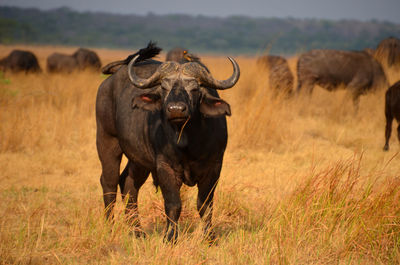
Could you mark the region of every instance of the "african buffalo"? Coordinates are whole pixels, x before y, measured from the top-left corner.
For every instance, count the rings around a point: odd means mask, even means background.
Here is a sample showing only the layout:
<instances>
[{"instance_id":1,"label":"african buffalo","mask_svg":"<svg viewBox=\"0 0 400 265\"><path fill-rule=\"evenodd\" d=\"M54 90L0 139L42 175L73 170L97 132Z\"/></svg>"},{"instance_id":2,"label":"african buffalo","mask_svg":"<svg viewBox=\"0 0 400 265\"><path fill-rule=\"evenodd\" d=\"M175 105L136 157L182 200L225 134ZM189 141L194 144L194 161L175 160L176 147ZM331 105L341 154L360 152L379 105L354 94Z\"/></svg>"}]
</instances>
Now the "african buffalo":
<instances>
[{"instance_id":1,"label":"african buffalo","mask_svg":"<svg viewBox=\"0 0 400 265\"><path fill-rule=\"evenodd\" d=\"M400 40L394 37L390 37L381 41L378 45L374 53L375 58L390 67L400 67Z\"/></svg>"},{"instance_id":2,"label":"african buffalo","mask_svg":"<svg viewBox=\"0 0 400 265\"><path fill-rule=\"evenodd\" d=\"M399 142L400 140L400 86L400 81L398 81L387 89L385 96L385 115L386 119L385 138L385 145L383 149L385 151L389 150L389 140L391 135L393 118L394 119L395 118L398 123L398 124L397 130Z\"/></svg>"},{"instance_id":3,"label":"african buffalo","mask_svg":"<svg viewBox=\"0 0 400 265\"><path fill-rule=\"evenodd\" d=\"M35 73L42 72L37 59L35 55L31 52L30 51L18 50L13 50L8 56L0 60L0 70L3 71L20 72L31 73Z\"/></svg>"},{"instance_id":4,"label":"african buffalo","mask_svg":"<svg viewBox=\"0 0 400 265\"><path fill-rule=\"evenodd\" d=\"M352 93L352 99L357 110L360 95L377 88L388 86L387 79L380 63L367 53L363 51L318 50L313 50L301 55L298 60L297 67L298 84L297 91L305 90L311 94L314 86L316 84L330 91L335 90L342 85L346 86L348 90Z\"/></svg>"},{"instance_id":5,"label":"african buffalo","mask_svg":"<svg viewBox=\"0 0 400 265\"><path fill-rule=\"evenodd\" d=\"M270 55L266 55L261 57L257 60L257 63L264 66L268 69L269 75L268 74L269 80L269 86L274 92L289 95L292 93L294 78L286 59L280 56Z\"/></svg>"},{"instance_id":6,"label":"african buffalo","mask_svg":"<svg viewBox=\"0 0 400 265\"><path fill-rule=\"evenodd\" d=\"M79 48L72 56L76 58L78 62L78 65L80 69L87 69L91 68L96 71L100 69L101 65L101 63L100 59L97 54L93 51L83 48Z\"/></svg>"},{"instance_id":7,"label":"african buffalo","mask_svg":"<svg viewBox=\"0 0 400 265\"><path fill-rule=\"evenodd\" d=\"M53 73L57 72L70 73L74 71L81 70L90 69L95 70L99 70L101 66L100 60L96 53L90 50L82 48L80 48L71 55L56 53L51 54L47 59L47 71Z\"/></svg>"},{"instance_id":8,"label":"african buffalo","mask_svg":"<svg viewBox=\"0 0 400 265\"><path fill-rule=\"evenodd\" d=\"M54 53L47 57L47 71L50 73L56 73L61 72L66 73L70 73L78 69L78 62L75 57L69 55L58 53Z\"/></svg>"},{"instance_id":9,"label":"african buffalo","mask_svg":"<svg viewBox=\"0 0 400 265\"><path fill-rule=\"evenodd\" d=\"M223 157L227 142L227 131L226 116L231 114L229 103L219 98L217 90L230 88L235 85L239 78L240 72L238 64L233 59L228 57L234 67L232 77L222 81L214 79L199 63L191 62L182 64L175 62L161 62L149 59L161 50L150 43L148 47L122 61L118 61L116 65L129 61L129 66L123 65L100 85L96 100L97 148L102 167L101 182L107 218L112 218L112 209L116 198L117 186L121 189L123 198L127 198L126 211L129 223L133 225L137 236L142 234L139 221L137 217L137 201L139 189L151 173L155 186L161 188L167 220L166 230L164 238L169 241L177 240L177 224L181 211L180 189L183 183L189 186L197 185L198 189L197 208L201 217L206 221L205 233L212 238L211 225L214 192L219 178ZM130 160L122 174L118 174L123 153Z\"/></svg>"}]
</instances>

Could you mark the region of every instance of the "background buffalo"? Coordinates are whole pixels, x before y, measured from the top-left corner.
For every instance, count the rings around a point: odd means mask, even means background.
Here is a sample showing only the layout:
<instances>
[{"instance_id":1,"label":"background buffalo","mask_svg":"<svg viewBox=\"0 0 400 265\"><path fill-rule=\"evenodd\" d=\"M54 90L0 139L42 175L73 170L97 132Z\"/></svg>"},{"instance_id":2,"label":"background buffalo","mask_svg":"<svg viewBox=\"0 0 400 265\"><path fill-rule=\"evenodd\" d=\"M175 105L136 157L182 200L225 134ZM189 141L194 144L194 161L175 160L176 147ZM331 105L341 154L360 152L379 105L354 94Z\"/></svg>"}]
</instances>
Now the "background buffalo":
<instances>
[{"instance_id":1,"label":"background buffalo","mask_svg":"<svg viewBox=\"0 0 400 265\"><path fill-rule=\"evenodd\" d=\"M374 53L376 59L380 60L382 64L387 64L388 67L395 67L400 68L400 40L394 37L390 37L381 41L377 47Z\"/></svg>"},{"instance_id":2,"label":"background buffalo","mask_svg":"<svg viewBox=\"0 0 400 265\"><path fill-rule=\"evenodd\" d=\"M294 81L294 77L289 67L288 63L286 59L280 56L270 55L266 55L261 57L257 61L257 63L267 68L269 75L268 74L269 80L269 87L276 93L283 93L289 96L292 92Z\"/></svg>"},{"instance_id":3,"label":"background buffalo","mask_svg":"<svg viewBox=\"0 0 400 265\"><path fill-rule=\"evenodd\" d=\"M55 73L59 72L70 73L78 69L78 62L75 57L69 55L58 53L54 53L47 57L47 71L50 73Z\"/></svg>"},{"instance_id":4,"label":"background buffalo","mask_svg":"<svg viewBox=\"0 0 400 265\"><path fill-rule=\"evenodd\" d=\"M71 55L56 53L51 54L47 59L47 71L53 73L58 72L71 73L72 71L89 69L97 71L101 68L101 63L100 59L97 54L93 51L84 48L80 48Z\"/></svg>"},{"instance_id":5,"label":"background buffalo","mask_svg":"<svg viewBox=\"0 0 400 265\"><path fill-rule=\"evenodd\" d=\"M101 66L101 62L99 56L93 51L84 48L80 48L71 56L75 57L78 62L78 65L80 69L84 69L91 68L94 70L98 71L99 70Z\"/></svg>"},{"instance_id":6,"label":"background buffalo","mask_svg":"<svg viewBox=\"0 0 400 265\"><path fill-rule=\"evenodd\" d=\"M385 97L385 115L386 119L385 138L385 145L383 149L385 151L389 150L389 142L391 134L392 128L392 123L394 118L399 123L400 121L400 81L398 81L390 87L388 89L386 92ZM398 123L397 132L397 133L399 141L400 141L400 123L399 125Z\"/></svg>"},{"instance_id":7,"label":"background buffalo","mask_svg":"<svg viewBox=\"0 0 400 265\"><path fill-rule=\"evenodd\" d=\"M366 52L362 51L319 50L313 50L301 55L298 60L297 67L298 84L297 89L298 92L304 90L311 94L314 85L318 85L330 91L336 90L341 86L345 86L352 94L352 98L355 106L358 107L359 96L371 90L382 87L387 87L388 83L384 72L379 62Z\"/></svg>"},{"instance_id":8,"label":"background buffalo","mask_svg":"<svg viewBox=\"0 0 400 265\"><path fill-rule=\"evenodd\" d=\"M38 61L36 57L32 52L23 50L13 50L8 56L0 60L0 70L3 71L19 72L32 73L37 73L42 71L39 65Z\"/></svg>"}]
</instances>

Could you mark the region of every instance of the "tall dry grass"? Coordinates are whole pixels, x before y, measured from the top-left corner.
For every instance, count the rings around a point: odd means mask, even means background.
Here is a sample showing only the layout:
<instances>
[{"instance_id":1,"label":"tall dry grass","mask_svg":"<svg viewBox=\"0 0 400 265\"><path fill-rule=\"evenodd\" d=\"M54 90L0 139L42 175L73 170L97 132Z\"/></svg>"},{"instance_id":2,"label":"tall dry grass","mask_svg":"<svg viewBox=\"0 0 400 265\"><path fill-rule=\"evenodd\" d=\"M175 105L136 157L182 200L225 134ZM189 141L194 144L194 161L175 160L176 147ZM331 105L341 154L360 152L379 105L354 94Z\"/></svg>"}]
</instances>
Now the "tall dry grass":
<instances>
[{"instance_id":1,"label":"tall dry grass","mask_svg":"<svg viewBox=\"0 0 400 265\"><path fill-rule=\"evenodd\" d=\"M384 140L383 94L386 88L362 97L359 112L355 115L351 101L345 91L329 92L316 88L311 98L292 98L274 97L268 85L267 74L256 67L255 58L238 57L242 75L237 86L220 94L231 104L233 116L228 118L229 140L220 181L216 191L214 227L218 237L218 244L210 247L202 239L201 222L195 209L196 188L182 189L183 209L180 221L180 239L175 246L162 243L165 221L162 198L149 181L145 184L139 197L140 216L147 238L141 239L133 238L123 219L123 203L118 200L115 223L111 225L104 222L102 196L99 180L100 168L95 147L95 126L94 105L97 88L105 77L97 73L85 72L68 75L31 75L7 74L0 82L0 263L5 264L330 264L396 264L400 262L400 189L399 142L392 136L391 150L386 153L382 151ZM217 79L229 76L231 68L227 58L205 56L203 60ZM40 63L44 69L46 56L55 50L72 53L75 48L45 47L27 47L38 55ZM104 63L127 56L127 51L96 50ZM4 56L14 47L0 46L0 57ZM390 73L390 80L400 79L400 74ZM290 58L290 67L295 70L296 58Z\"/></svg>"}]
</instances>

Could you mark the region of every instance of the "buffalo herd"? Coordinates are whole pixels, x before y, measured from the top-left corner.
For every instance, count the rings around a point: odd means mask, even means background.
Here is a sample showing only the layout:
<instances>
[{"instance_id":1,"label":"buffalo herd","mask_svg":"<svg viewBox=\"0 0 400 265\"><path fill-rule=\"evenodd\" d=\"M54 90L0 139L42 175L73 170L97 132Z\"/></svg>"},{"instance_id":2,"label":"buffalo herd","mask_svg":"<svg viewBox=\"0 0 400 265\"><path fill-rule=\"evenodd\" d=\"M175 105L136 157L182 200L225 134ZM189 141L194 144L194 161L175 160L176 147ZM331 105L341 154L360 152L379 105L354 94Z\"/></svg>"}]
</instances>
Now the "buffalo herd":
<instances>
[{"instance_id":1,"label":"buffalo herd","mask_svg":"<svg viewBox=\"0 0 400 265\"><path fill-rule=\"evenodd\" d=\"M84 48L80 48L71 55L59 53L54 53L48 56L47 61L47 72L52 73L70 73L74 71L89 69L97 71L101 68L101 62L99 56L94 51ZM13 50L8 56L0 60L0 71L7 72L12 72L16 73L20 72L31 73L39 73L43 71L39 65L37 57L30 51L20 50Z\"/></svg>"},{"instance_id":2,"label":"buffalo herd","mask_svg":"<svg viewBox=\"0 0 400 265\"><path fill-rule=\"evenodd\" d=\"M225 80L215 79L210 71L199 58L183 48L176 48L168 52L164 62L153 59L162 50L150 41L148 46L122 60L112 62L101 68L101 61L95 52L81 48L72 54L53 53L47 59L47 69L49 73L59 72L70 73L74 71L86 69L101 70L103 74L110 75L99 85L96 101L96 122L97 126L96 143L98 154L102 167L100 181L102 186L106 217L111 220L118 186L126 203L127 220L134 229L136 236L144 236L138 217L138 192L151 173L153 184L162 192L167 223L164 236L165 240L175 242L178 235L177 223L181 213L182 206L180 191L182 185L197 186L197 209L201 218L205 221L204 234L213 242L214 236L212 229L213 196L219 178L228 137L226 116L232 115L230 105L220 97L218 91L232 88L239 81L240 71L238 63L232 58L227 57L233 68L231 76ZM400 80L390 87L385 74L384 67L400 67L400 40L391 37L382 41L375 49L367 49L363 51L313 50L301 54L297 61L297 86L295 86L294 77L287 61L284 57L273 55L262 56L257 61L257 69L268 72L269 86L275 93L282 93L292 98L301 93L311 94L315 84L329 91L344 88L350 92L356 109L361 95L378 88L389 87L385 97L386 139L384 150L388 150L393 118L400 122ZM0 70L19 72L42 72L34 53L27 51L15 50L0 62ZM127 157L128 163L120 174L121 159L123 155ZM397 130L400 141L400 124Z\"/></svg>"},{"instance_id":3,"label":"buffalo herd","mask_svg":"<svg viewBox=\"0 0 400 265\"><path fill-rule=\"evenodd\" d=\"M176 48L170 51L163 62L152 59L162 50L150 42L148 46L122 60L112 62L102 68L102 73L111 75L99 86L96 102L97 148L102 168L100 179L107 219L112 219L118 185L126 204L127 221L134 229L136 236L144 236L138 216L138 196L139 190L151 173L154 185L162 190L166 219L165 240L175 242L178 234L177 225L182 206L180 191L181 185L198 186L197 207L199 214L205 222L204 232L207 239L213 240L214 236L211 227L214 191L218 182L227 141L227 128L226 119L231 113L229 104L218 96L218 90L232 88L240 77L239 67L235 60L228 57L233 67L233 74L227 80L216 80L200 59L183 48ZM381 62L374 57L380 52L378 46L378 50L362 51L312 50L299 56L297 64L297 86L294 90L294 77L285 58L271 55L260 57L257 62L268 68L270 89L282 92L291 97L305 90L307 94L311 93L315 84L330 91L344 86L350 91L355 105L357 105L360 95L381 87L387 87L388 83ZM388 143L393 117L400 121L400 81L388 89L386 96L386 112L387 122L385 151L389 148ZM128 159L128 163L120 174L121 159L124 154Z\"/></svg>"}]
</instances>

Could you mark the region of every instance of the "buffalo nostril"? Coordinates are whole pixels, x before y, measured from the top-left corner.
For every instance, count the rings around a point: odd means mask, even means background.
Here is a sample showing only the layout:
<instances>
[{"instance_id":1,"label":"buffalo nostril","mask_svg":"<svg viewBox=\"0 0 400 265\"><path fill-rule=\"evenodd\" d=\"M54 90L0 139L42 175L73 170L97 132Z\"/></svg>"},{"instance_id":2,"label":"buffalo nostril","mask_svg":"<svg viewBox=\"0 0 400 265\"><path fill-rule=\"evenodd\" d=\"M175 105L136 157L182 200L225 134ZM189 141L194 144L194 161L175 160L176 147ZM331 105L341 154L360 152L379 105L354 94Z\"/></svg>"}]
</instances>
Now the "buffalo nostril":
<instances>
[{"instance_id":1,"label":"buffalo nostril","mask_svg":"<svg viewBox=\"0 0 400 265\"><path fill-rule=\"evenodd\" d=\"M183 104L174 104L169 106L167 107L169 108L167 108L169 112L184 112L186 110L186 106Z\"/></svg>"}]
</instances>

